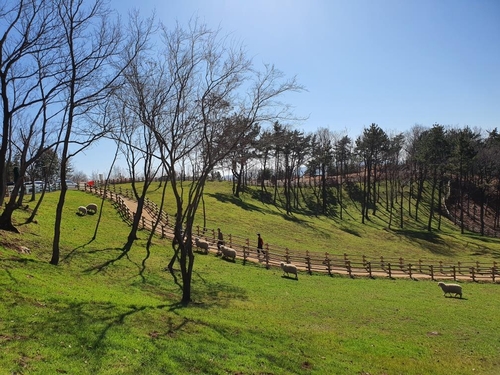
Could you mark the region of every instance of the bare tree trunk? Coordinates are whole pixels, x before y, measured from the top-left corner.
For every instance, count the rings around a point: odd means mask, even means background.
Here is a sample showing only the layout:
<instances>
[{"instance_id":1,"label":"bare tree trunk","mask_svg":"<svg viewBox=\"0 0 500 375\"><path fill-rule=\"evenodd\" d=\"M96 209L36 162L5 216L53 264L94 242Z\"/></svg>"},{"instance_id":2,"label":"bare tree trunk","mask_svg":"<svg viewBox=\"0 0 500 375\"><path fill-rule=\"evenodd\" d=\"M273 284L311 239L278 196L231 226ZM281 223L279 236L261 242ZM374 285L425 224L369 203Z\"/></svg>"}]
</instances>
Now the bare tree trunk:
<instances>
[{"instance_id":1,"label":"bare tree trunk","mask_svg":"<svg viewBox=\"0 0 500 375\"><path fill-rule=\"evenodd\" d=\"M402 184L400 184L400 228L403 229L404 225L404 185Z\"/></svg>"},{"instance_id":2,"label":"bare tree trunk","mask_svg":"<svg viewBox=\"0 0 500 375\"><path fill-rule=\"evenodd\" d=\"M438 230L441 230L442 208L443 204L442 200L443 192L443 175L441 175L440 178L438 192Z\"/></svg>"},{"instance_id":3,"label":"bare tree trunk","mask_svg":"<svg viewBox=\"0 0 500 375\"><path fill-rule=\"evenodd\" d=\"M31 223L34 222L34 219L40 207L44 197L46 189L45 188L45 184L44 187L41 192L38 200L30 216L27 220L27 223Z\"/></svg>"},{"instance_id":4,"label":"bare tree trunk","mask_svg":"<svg viewBox=\"0 0 500 375\"><path fill-rule=\"evenodd\" d=\"M430 200L429 214L428 221L427 229L429 232L432 231L432 221L434 213L435 199L434 197L437 183L437 178L435 174L437 172L434 172L431 191Z\"/></svg>"},{"instance_id":5,"label":"bare tree trunk","mask_svg":"<svg viewBox=\"0 0 500 375\"><path fill-rule=\"evenodd\" d=\"M244 170L244 164L242 161L239 166L239 172L235 173L236 180L236 184L234 193L235 197L239 197L242 190L242 181Z\"/></svg>"},{"instance_id":6,"label":"bare tree trunk","mask_svg":"<svg viewBox=\"0 0 500 375\"><path fill-rule=\"evenodd\" d=\"M15 190L11 193L11 197L5 207L1 215L0 216L0 228L6 231L8 231L16 233L20 233L18 229L12 224L12 215L16 207L15 198Z\"/></svg>"}]
</instances>

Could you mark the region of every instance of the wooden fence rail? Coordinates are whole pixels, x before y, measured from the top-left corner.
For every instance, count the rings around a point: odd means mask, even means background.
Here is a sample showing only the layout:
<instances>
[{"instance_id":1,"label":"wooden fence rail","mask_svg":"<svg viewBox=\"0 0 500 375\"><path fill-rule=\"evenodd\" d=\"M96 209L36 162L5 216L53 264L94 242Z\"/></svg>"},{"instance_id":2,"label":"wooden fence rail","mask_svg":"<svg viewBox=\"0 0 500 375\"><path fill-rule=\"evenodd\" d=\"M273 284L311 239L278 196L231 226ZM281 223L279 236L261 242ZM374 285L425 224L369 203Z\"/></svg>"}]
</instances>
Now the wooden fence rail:
<instances>
[{"instance_id":1,"label":"wooden fence rail","mask_svg":"<svg viewBox=\"0 0 500 375\"><path fill-rule=\"evenodd\" d=\"M242 259L244 264L249 261L260 263L267 268L274 267L279 267L281 262L292 263L296 265L299 270L309 273L321 273L345 275L352 277L380 277L440 280L449 279L457 281L466 281L466 280L497 283L500 281L500 270L496 261L489 264L478 262L458 262L454 264L446 264L440 261L421 259L416 260L412 259L385 257L375 259L362 255L334 254L326 253L322 255L316 252L302 251L292 251L287 248L265 244L263 255L259 253L249 238L229 234L224 237L226 245L236 250L238 259ZM85 186L85 191L104 197L114 202L116 208L127 222L132 222L135 215L127 206L123 198L132 199L131 191L120 188L106 191L100 187ZM166 212L160 210L157 204L146 198L144 205L146 211L157 221L160 216L156 229L156 233L163 238L173 238L173 221ZM196 226L193 234L212 243L214 250L217 242L217 230ZM141 221L142 229L151 230L155 225L155 220L149 220L142 216Z\"/></svg>"}]
</instances>

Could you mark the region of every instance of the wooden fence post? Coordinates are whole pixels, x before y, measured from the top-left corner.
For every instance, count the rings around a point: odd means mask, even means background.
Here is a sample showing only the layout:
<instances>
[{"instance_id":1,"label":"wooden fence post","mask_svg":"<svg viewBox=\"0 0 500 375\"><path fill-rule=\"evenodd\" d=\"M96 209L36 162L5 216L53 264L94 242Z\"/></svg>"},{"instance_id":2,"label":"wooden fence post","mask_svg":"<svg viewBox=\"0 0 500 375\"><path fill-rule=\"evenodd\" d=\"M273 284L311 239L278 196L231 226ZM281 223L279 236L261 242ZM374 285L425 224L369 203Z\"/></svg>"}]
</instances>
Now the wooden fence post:
<instances>
[{"instance_id":1,"label":"wooden fence post","mask_svg":"<svg viewBox=\"0 0 500 375\"><path fill-rule=\"evenodd\" d=\"M351 263L348 259L346 262L346 268L350 277L353 278L352 272Z\"/></svg>"},{"instance_id":2,"label":"wooden fence post","mask_svg":"<svg viewBox=\"0 0 500 375\"><path fill-rule=\"evenodd\" d=\"M161 238L165 238L165 225L162 224L161 227Z\"/></svg>"},{"instance_id":3,"label":"wooden fence post","mask_svg":"<svg viewBox=\"0 0 500 375\"><path fill-rule=\"evenodd\" d=\"M419 273L422 273L422 261L423 260L419 259Z\"/></svg>"},{"instance_id":4,"label":"wooden fence post","mask_svg":"<svg viewBox=\"0 0 500 375\"><path fill-rule=\"evenodd\" d=\"M430 265L430 272L431 280L435 281L433 280L435 280L434 277L434 269L433 265Z\"/></svg>"},{"instance_id":5,"label":"wooden fence post","mask_svg":"<svg viewBox=\"0 0 500 375\"><path fill-rule=\"evenodd\" d=\"M404 259L401 257L400 256L399 261L400 270L403 271L403 263Z\"/></svg>"},{"instance_id":6,"label":"wooden fence post","mask_svg":"<svg viewBox=\"0 0 500 375\"><path fill-rule=\"evenodd\" d=\"M495 267L493 267L491 268L492 276L492 282L495 283Z\"/></svg>"},{"instance_id":7,"label":"wooden fence post","mask_svg":"<svg viewBox=\"0 0 500 375\"><path fill-rule=\"evenodd\" d=\"M408 272L410 279L413 279L412 274L412 264L410 264L412 263L408 264Z\"/></svg>"},{"instance_id":8,"label":"wooden fence post","mask_svg":"<svg viewBox=\"0 0 500 375\"><path fill-rule=\"evenodd\" d=\"M232 247L232 236L230 233L228 237L229 237L229 247Z\"/></svg>"},{"instance_id":9,"label":"wooden fence post","mask_svg":"<svg viewBox=\"0 0 500 375\"><path fill-rule=\"evenodd\" d=\"M264 256L265 256L266 264L266 269L269 269L269 245L267 242L265 246L266 250Z\"/></svg>"},{"instance_id":10,"label":"wooden fence post","mask_svg":"<svg viewBox=\"0 0 500 375\"><path fill-rule=\"evenodd\" d=\"M324 264L328 265L327 266L328 273L331 277L332 274L331 269L331 262L329 256L328 257L328 252L325 252L325 259Z\"/></svg>"},{"instance_id":11,"label":"wooden fence post","mask_svg":"<svg viewBox=\"0 0 500 375\"><path fill-rule=\"evenodd\" d=\"M389 278L392 278L391 264L390 262L387 264L388 268L388 272Z\"/></svg>"},{"instance_id":12,"label":"wooden fence post","mask_svg":"<svg viewBox=\"0 0 500 375\"><path fill-rule=\"evenodd\" d=\"M287 247L285 250L285 259L286 263L290 263L289 249Z\"/></svg>"},{"instance_id":13,"label":"wooden fence post","mask_svg":"<svg viewBox=\"0 0 500 375\"><path fill-rule=\"evenodd\" d=\"M454 281L458 280L457 279L456 276L456 267L454 266L452 266L453 276Z\"/></svg>"},{"instance_id":14,"label":"wooden fence post","mask_svg":"<svg viewBox=\"0 0 500 375\"><path fill-rule=\"evenodd\" d=\"M476 281L475 273L475 269L474 267L470 267L470 271L471 277L474 282Z\"/></svg>"},{"instance_id":15,"label":"wooden fence post","mask_svg":"<svg viewBox=\"0 0 500 375\"><path fill-rule=\"evenodd\" d=\"M243 264L246 264L247 258L249 254L249 251L247 251L247 247L245 246L243 246Z\"/></svg>"},{"instance_id":16,"label":"wooden fence post","mask_svg":"<svg viewBox=\"0 0 500 375\"><path fill-rule=\"evenodd\" d=\"M461 263L459 260L458 265L458 272L461 273L462 273L461 268Z\"/></svg>"},{"instance_id":17,"label":"wooden fence post","mask_svg":"<svg viewBox=\"0 0 500 375\"><path fill-rule=\"evenodd\" d=\"M371 262L367 262L367 268L369 275L370 278L374 278L372 276L372 271Z\"/></svg>"},{"instance_id":18,"label":"wooden fence post","mask_svg":"<svg viewBox=\"0 0 500 375\"><path fill-rule=\"evenodd\" d=\"M382 269L385 270L385 263L383 259L383 256L381 256L380 259L380 264Z\"/></svg>"},{"instance_id":19,"label":"wooden fence post","mask_svg":"<svg viewBox=\"0 0 500 375\"><path fill-rule=\"evenodd\" d=\"M441 261L439 261L439 271L442 275L443 271L443 262Z\"/></svg>"}]
</instances>

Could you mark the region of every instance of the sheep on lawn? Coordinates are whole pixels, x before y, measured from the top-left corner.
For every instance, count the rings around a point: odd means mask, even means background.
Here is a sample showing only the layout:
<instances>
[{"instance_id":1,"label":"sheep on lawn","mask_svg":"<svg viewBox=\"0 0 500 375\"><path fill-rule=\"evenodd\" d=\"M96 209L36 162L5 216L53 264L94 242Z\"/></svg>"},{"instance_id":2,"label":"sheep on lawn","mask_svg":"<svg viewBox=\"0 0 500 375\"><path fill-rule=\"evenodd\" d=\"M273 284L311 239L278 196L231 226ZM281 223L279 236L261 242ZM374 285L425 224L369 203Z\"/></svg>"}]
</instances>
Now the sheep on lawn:
<instances>
[{"instance_id":1,"label":"sheep on lawn","mask_svg":"<svg viewBox=\"0 0 500 375\"><path fill-rule=\"evenodd\" d=\"M78 215L83 216L87 214L87 210L85 206L79 206L78 209L77 214L80 214Z\"/></svg>"},{"instance_id":2,"label":"sheep on lawn","mask_svg":"<svg viewBox=\"0 0 500 375\"><path fill-rule=\"evenodd\" d=\"M447 293L448 294L454 294L455 298L458 294L462 299L462 288L460 285L456 284L446 284L442 282L439 282L438 285L443 290L444 294L445 297Z\"/></svg>"},{"instance_id":3,"label":"sheep on lawn","mask_svg":"<svg viewBox=\"0 0 500 375\"><path fill-rule=\"evenodd\" d=\"M237 256L236 250L233 249L224 245L220 245L220 250L222 254L222 258L227 258L225 259L232 258L233 262L235 262L236 254Z\"/></svg>"},{"instance_id":4,"label":"sheep on lawn","mask_svg":"<svg viewBox=\"0 0 500 375\"><path fill-rule=\"evenodd\" d=\"M281 262L280 265L283 271L283 276L285 276L285 273L287 277L289 277L289 274L295 274L295 278L298 279L297 267L295 265L288 263Z\"/></svg>"},{"instance_id":5,"label":"sheep on lawn","mask_svg":"<svg viewBox=\"0 0 500 375\"><path fill-rule=\"evenodd\" d=\"M88 204L86 208L87 209L87 213L90 213L95 214L97 211L97 205L93 203L89 204Z\"/></svg>"},{"instance_id":6,"label":"sheep on lawn","mask_svg":"<svg viewBox=\"0 0 500 375\"><path fill-rule=\"evenodd\" d=\"M209 248L209 243L205 240L199 239L201 238L196 237L195 240L195 244L197 248L204 249L206 254L208 254Z\"/></svg>"}]
</instances>

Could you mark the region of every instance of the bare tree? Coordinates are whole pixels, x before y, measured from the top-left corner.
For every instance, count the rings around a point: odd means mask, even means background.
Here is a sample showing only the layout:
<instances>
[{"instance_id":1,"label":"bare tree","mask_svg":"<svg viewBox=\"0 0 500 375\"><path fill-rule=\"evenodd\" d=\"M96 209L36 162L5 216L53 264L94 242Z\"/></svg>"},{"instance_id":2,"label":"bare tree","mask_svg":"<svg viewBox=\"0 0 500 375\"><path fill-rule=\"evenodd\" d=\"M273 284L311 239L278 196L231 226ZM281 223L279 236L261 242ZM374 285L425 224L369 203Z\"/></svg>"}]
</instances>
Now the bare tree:
<instances>
[{"instance_id":1,"label":"bare tree","mask_svg":"<svg viewBox=\"0 0 500 375\"><path fill-rule=\"evenodd\" d=\"M162 112L169 97L170 85L166 78L165 62L154 58L155 52L147 47L131 62L124 71L122 84L112 97L115 110L117 126L113 129L112 134L121 152L125 156L132 185L132 191L137 202L137 209L135 213L125 250L129 249L137 235L147 192L161 166L159 159L155 152L158 147L153 130L156 126L155 124L163 118ZM138 34L147 39L154 31L154 18L143 20L139 19L139 14L136 12L131 14L131 21ZM137 180L138 175L143 175L144 179L139 189Z\"/></svg>"},{"instance_id":2,"label":"bare tree","mask_svg":"<svg viewBox=\"0 0 500 375\"><path fill-rule=\"evenodd\" d=\"M61 168L61 194L57 205L51 264L58 264L59 260L62 212L67 190L66 181L67 167L71 157L80 152L105 134L109 130L105 127L109 120L107 111L103 113L100 104L108 98L116 87L118 80L128 63L133 60L146 41L145 35L135 29L131 30L128 42L124 38L118 21L114 22L113 12L106 8L103 0L95 0L89 3L83 0L66 1L58 0L57 5L58 20L64 43L60 51L62 59L60 67L61 79L64 83L64 114L60 119L61 126L64 130L62 137ZM100 121L91 120L100 116Z\"/></svg>"},{"instance_id":3,"label":"bare tree","mask_svg":"<svg viewBox=\"0 0 500 375\"><path fill-rule=\"evenodd\" d=\"M2 26L0 40L0 91L3 119L0 152L0 191L4 192L7 170L7 156L9 151L18 153L20 164L18 168L20 177L0 218L0 228L13 231L18 231L12 224L12 213L16 205L15 200L21 188L26 170L49 149L56 144L58 140L51 139L50 121L52 117L57 115L57 109L52 108L56 101L60 85L56 75L57 60L58 56L56 52L61 40L55 31L57 27L53 10L53 1L33 0L1 5L0 16ZM0 204L3 203L3 194L0 194ZM18 142L13 143L14 135ZM13 130L17 130L15 136Z\"/></svg>"},{"instance_id":4,"label":"bare tree","mask_svg":"<svg viewBox=\"0 0 500 375\"><path fill-rule=\"evenodd\" d=\"M156 157L154 153L157 147L156 139L150 128L141 123L139 119L130 112L122 112L122 116L120 120L120 135L117 144L125 158L131 178L132 191L137 202L137 208L135 213L125 249L128 250L136 239L144 206L146 195L159 170L161 165ZM139 183L136 177L141 175L145 178Z\"/></svg>"},{"instance_id":5,"label":"bare tree","mask_svg":"<svg viewBox=\"0 0 500 375\"><path fill-rule=\"evenodd\" d=\"M173 247L174 252L168 267L183 291L182 304L191 301L191 279L194 262L192 243L195 214L202 199L205 183L214 168L234 150L255 124L288 116L288 108L277 101L277 97L284 92L302 89L294 79L284 80L283 74L271 66L266 66L264 73L254 71L242 48L219 36L219 31L212 31L194 21L186 31L178 26L172 31L162 28L162 34L166 48L165 54L166 70L158 70L155 80L164 82L163 97L167 99L157 120L150 123L158 142L162 165L170 181L176 203L176 209ZM186 165L193 165L189 159L196 155L196 173L188 185L183 181L182 174ZM181 283L176 277L173 267L177 261L180 267ZM230 120L237 117L245 120L236 122ZM253 75L253 80L249 81L249 75Z\"/></svg>"}]
</instances>

